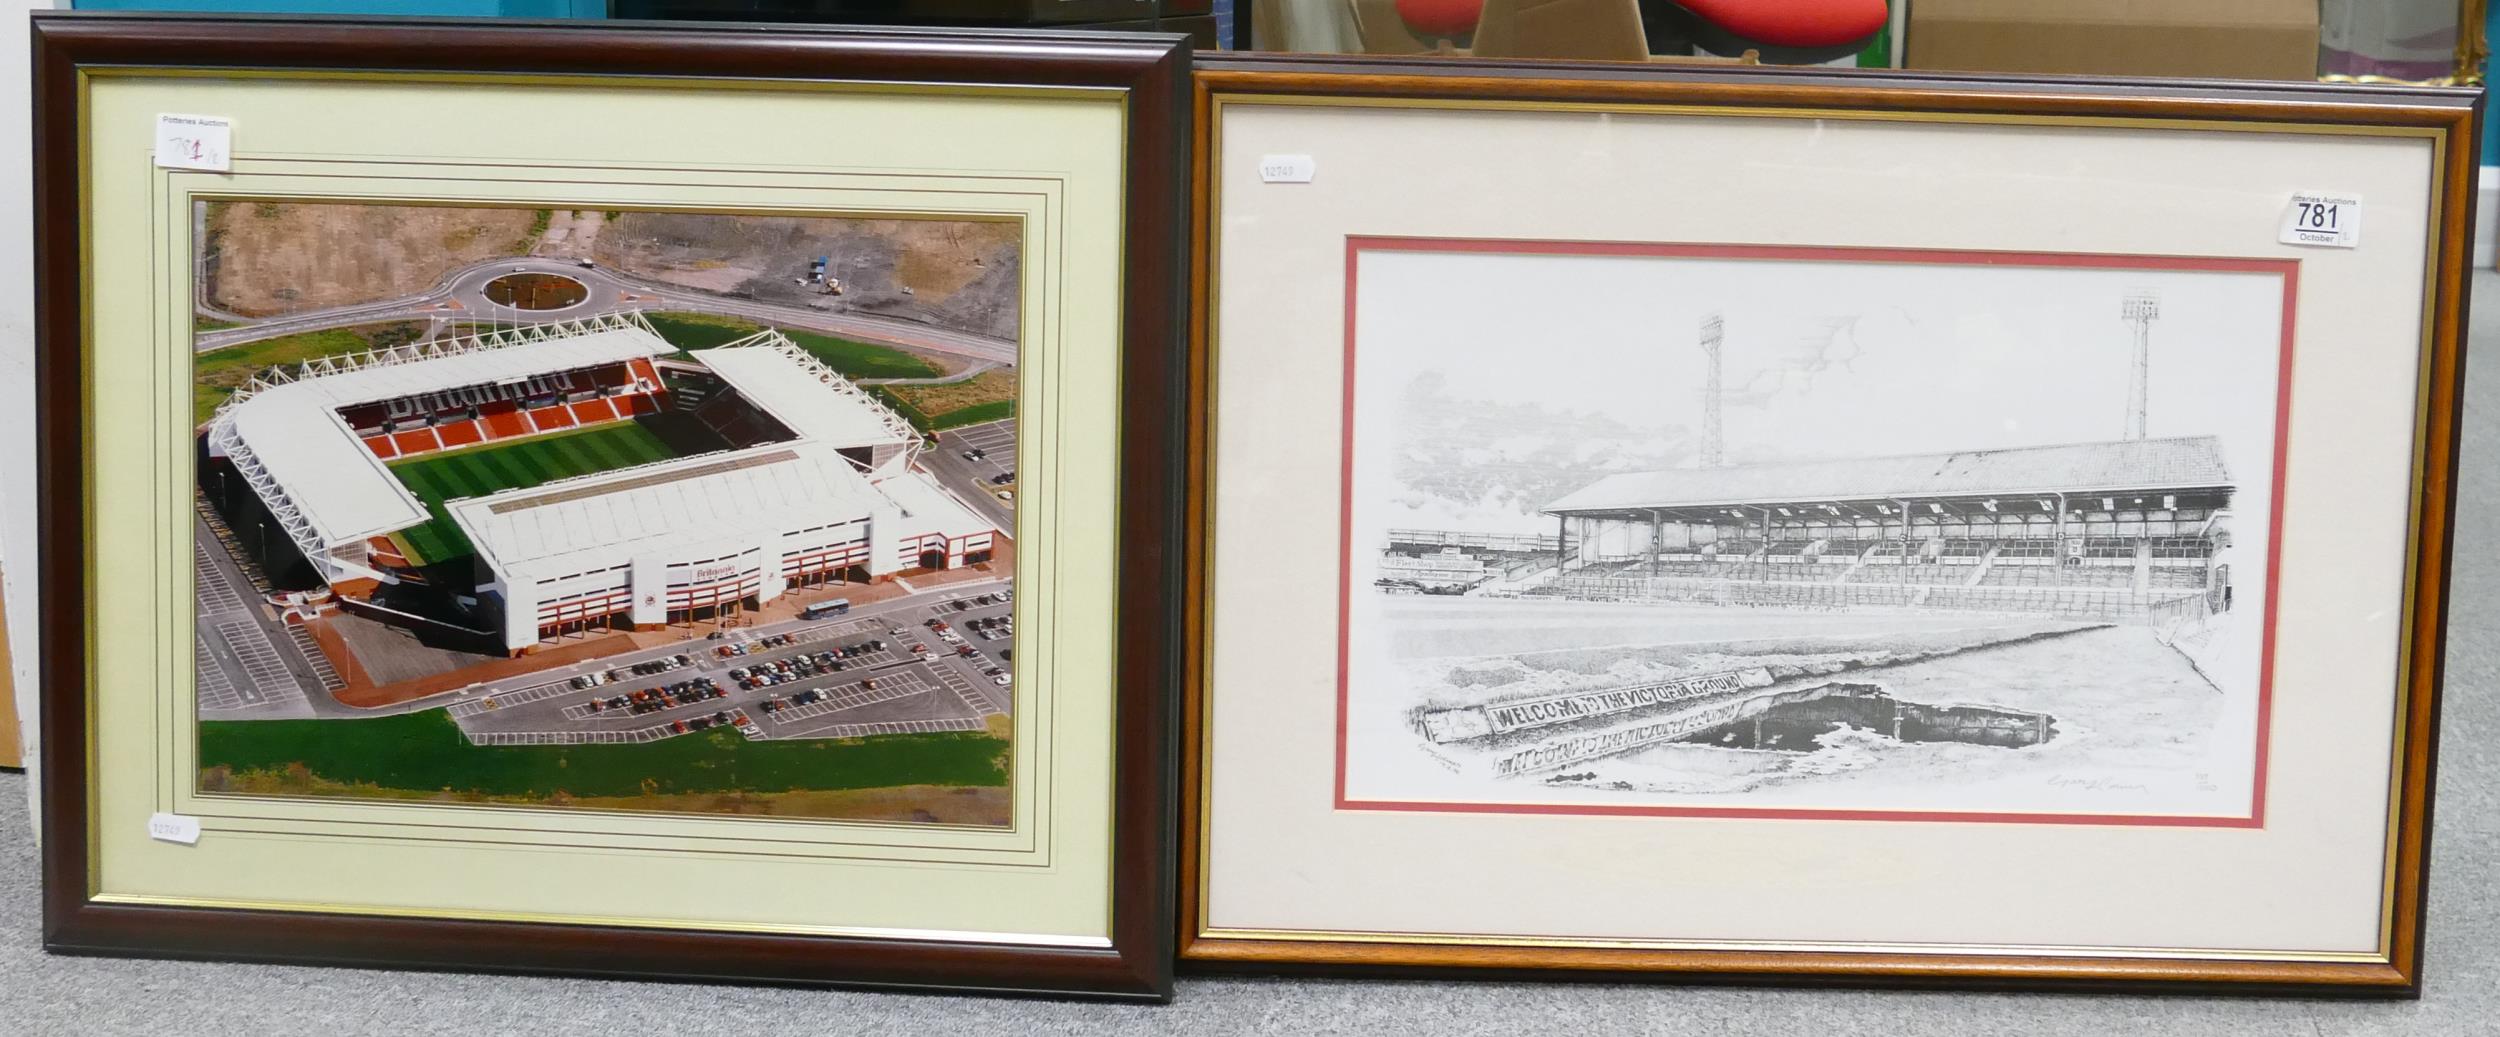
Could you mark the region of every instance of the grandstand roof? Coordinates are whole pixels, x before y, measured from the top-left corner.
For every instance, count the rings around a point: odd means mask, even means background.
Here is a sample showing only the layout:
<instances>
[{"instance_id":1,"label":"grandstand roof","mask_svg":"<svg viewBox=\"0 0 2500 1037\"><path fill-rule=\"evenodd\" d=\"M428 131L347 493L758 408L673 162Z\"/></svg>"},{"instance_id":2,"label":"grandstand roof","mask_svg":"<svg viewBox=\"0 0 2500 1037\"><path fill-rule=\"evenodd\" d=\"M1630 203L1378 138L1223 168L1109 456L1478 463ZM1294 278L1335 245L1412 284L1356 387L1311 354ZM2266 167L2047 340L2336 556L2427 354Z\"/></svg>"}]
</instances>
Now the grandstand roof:
<instances>
[{"instance_id":1,"label":"grandstand roof","mask_svg":"<svg viewBox=\"0 0 2500 1037\"><path fill-rule=\"evenodd\" d=\"M482 557L508 578L523 580L557 579L649 554L681 557L712 544L728 551L752 547L789 530L896 510L923 526L957 536L992 528L926 479L909 473L872 482L828 444L803 440L687 457L451 502L446 509Z\"/></svg>"},{"instance_id":2,"label":"grandstand roof","mask_svg":"<svg viewBox=\"0 0 2500 1037\"><path fill-rule=\"evenodd\" d=\"M556 330L537 340L498 346L487 340L460 351L402 357L380 354L332 373L318 373L259 389L229 406L215 418L265 468L325 544L338 544L425 522L428 514L336 413L341 408L445 390L520 380L536 374L578 369L669 352L672 348L637 322L616 321L567 334Z\"/></svg>"},{"instance_id":3,"label":"grandstand roof","mask_svg":"<svg viewBox=\"0 0 2500 1037\"><path fill-rule=\"evenodd\" d=\"M2233 485L2214 436L2198 436L1867 458L1838 459L1630 473L1609 476L1545 506L1544 514L1614 512L1736 505L1944 498L2217 489Z\"/></svg>"},{"instance_id":4,"label":"grandstand roof","mask_svg":"<svg viewBox=\"0 0 2500 1037\"><path fill-rule=\"evenodd\" d=\"M821 523L829 510L868 515L878 501L863 476L829 446L801 442L773 444L732 452L703 454L452 502L446 508L480 554L507 576L531 580L559 577L681 544L713 543L750 548L761 536Z\"/></svg>"},{"instance_id":5,"label":"grandstand roof","mask_svg":"<svg viewBox=\"0 0 2500 1037\"><path fill-rule=\"evenodd\" d=\"M993 525L973 512L965 505L933 481L915 474L908 473L876 480L876 488L909 515L923 523L930 531L941 532L950 537L960 537L994 530Z\"/></svg>"},{"instance_id":6,"label":"grandstand roof","mask_svg":"<svg viewBox=\"0 0 2500 1037\"><path fill-rule=\"evenodd\" d=\"M780 343L725 347L699 351L693 356L749 401L804 438L841 448L917 441L914 431L881 403L820 364L794 344Z\"/></svg>"}]
</instances>

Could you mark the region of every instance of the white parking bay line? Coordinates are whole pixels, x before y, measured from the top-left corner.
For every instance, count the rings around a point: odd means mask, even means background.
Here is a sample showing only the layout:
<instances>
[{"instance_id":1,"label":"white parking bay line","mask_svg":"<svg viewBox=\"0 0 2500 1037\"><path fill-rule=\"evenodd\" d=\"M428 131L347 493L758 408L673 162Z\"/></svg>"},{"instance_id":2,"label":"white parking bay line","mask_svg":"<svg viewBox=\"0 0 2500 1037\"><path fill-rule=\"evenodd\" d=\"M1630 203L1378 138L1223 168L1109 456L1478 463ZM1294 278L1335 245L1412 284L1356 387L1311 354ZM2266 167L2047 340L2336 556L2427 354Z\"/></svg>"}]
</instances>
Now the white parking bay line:
<instances>
[{"instance_id":1,"label":"white parking bay line","mask_svg":"<svg viewBox=\"0 0 2500 1037\"><path fill-rule=\"evenodd\" d=\"M931 692L934 688L908 672L881 679L888 682L873 690L852 685L838 691L827 692L820 701L777 710L770 714L776 724L782 725L873 704Z\"/></svg>"},{"instance_id":2,"label":"white parking bay line","mask_svg":"<svg viewBox=\"0 0 2500 1037\"><path fill-rule=\"evenodd\" d=\"M264 701L254 689L252 698L248 700L239 694L223 670L216 665L205 640L195 640L196 657L195 668L197 691L200 707L204 709L231 710Z\"/></svg>"},{"instance_id":3,"label":"white parking bay line","mask_svg":"<svg viewBox=\"0 0 2500 1037\"><path fill-rule=\"evenodd\" d=\"M990 694L989 690L975 685L961 676L951 666L936 666L940 680L969 707L985 715L1002 715L1008 712L1007 704Z\"/></svg>"},{"instance_id":4,"label":"white parking bay line","mask_svg":"<svg viewBox=\"0 0 2500 1037\"><path fill-rule=\"evenodd\" d=\"M205 547L195 543L195 571L196 595L200 615L205 616L223 612L244 610L246 606L241 596L216 568Z\"/></svg>"},{"instance_id":5,"label":"white parking bay line","mask_svg":"<svg viewBox=\"0 0 2500 1037\"><path fill-rule=\"evenodd\" d=\"M469 717L497 708L520 705L563 695L580 689L571 688L569 683L558 681L509 692L496 693L477 700L454 704L447 709L447 714L454 719Z\"/></svg>"},{"instance_id":6,"label":"white parking bay line","mask_svg":"<svg viewBox=\"0 0 2500 1037\"><path fill-rule=\"evenodd\" d=\"M287 630L294 644L308 667L321 682L325 690L334 692L346 688L346 683L331 664L309 631L298 625L288 625Z\"/></svg>"},{"instance_id":7,"label":"white parking bay line","mask_svg":"<svg viewBox=\"0 0 2500 1037\"><path fill-rule=\"evenodd\" d=\"M258 693L271 688L295 689L296 683L262 630L257 624L247 619L219 623L216 628L221 639L234 653Z\"/></svg>"}]
</instances>

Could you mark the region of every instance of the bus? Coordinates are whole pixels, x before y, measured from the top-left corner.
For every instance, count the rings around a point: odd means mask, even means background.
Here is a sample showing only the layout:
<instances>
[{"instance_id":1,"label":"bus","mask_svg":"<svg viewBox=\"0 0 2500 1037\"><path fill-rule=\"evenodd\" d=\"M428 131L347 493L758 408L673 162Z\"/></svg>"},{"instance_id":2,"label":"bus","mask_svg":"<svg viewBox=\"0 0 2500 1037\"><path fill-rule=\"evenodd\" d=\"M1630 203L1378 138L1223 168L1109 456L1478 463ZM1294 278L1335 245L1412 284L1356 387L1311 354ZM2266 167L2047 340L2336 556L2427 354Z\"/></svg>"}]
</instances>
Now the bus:
<instances>
[{"instance_id":1,"label":"bus","mask_svg":"<svg viewBox=\"0 0 2500 1037\"><path fill-rule=\"evenodd\" d=\"M847 598L838 598L806 606L799 617L805 620L816 620L827 616L844 614L849 611L851 603Z\"/></svg>"}]
</instances>

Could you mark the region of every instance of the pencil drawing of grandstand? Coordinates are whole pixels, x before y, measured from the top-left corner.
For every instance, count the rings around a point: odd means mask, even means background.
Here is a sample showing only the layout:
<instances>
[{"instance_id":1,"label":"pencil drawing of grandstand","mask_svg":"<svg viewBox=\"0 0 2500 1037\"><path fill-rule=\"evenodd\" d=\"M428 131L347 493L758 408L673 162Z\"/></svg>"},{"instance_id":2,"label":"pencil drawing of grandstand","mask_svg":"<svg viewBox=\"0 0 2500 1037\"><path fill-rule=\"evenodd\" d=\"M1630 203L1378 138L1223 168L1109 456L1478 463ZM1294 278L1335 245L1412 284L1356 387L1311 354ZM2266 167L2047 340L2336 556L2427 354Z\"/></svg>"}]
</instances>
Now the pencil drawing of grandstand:
<instances>
[{"instance_id":1,"label":"pencil drawing of grandstand","mask_svg":"<svg viewBox=\"0 0 2500 1037\"><path fill-rule=\"evenodd\" d=\"M2232 816L2249 808L2263 684L2271 530L2282 287L2182 274L1952 266L1893 271L1892 326L1867 332L1865 311L1799 315L1789 300L1843 295L1868 265L1844 260L1708 264L1672 255L1656 266L1736 296L1644 303L1692 315L1681 335L1554 344L1555 364L1576 370L1672 372L1686 390L1605 393L1586 381L1470 380L1465 329L1442 324L1431 339L1394 330L1355 344L1357 389L1403 414L1394 446L1359 458L1349 478L1349 576L1370 586L1347 605L1345 806L1378 809L1687 812L1784 808L1865 817ZM1446 256L1422 256L1412 283L1534 281L1541 255L1485 257L1462 279ZM1362 257L1385 300L1430 296L1401 280L1403 253ZM2196 340L2157 327L2170 303ZM1454 387L1474 384L1504 395L1470 400Z\"/></svg>"}]
</instances>

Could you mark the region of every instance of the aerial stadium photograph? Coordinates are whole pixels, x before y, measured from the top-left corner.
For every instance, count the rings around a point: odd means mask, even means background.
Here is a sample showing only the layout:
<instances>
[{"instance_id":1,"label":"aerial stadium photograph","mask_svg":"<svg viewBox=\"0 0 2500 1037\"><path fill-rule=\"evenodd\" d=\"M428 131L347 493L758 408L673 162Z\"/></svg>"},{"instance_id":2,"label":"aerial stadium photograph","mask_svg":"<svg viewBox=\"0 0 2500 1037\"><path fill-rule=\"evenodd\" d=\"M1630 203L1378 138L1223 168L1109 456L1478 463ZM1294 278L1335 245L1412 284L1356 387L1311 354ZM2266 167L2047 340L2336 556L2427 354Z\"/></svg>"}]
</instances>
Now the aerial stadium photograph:
<instances>
[{"instance_id":1,"label":"aerial stadium photograph","mask_svg":"<svg viewBox=\"0 0 2500 1037\"><path fill-rule=\"evenodd\" d=\"M205 794L787 817L985 828L1010 825L1016 437L1022 225L1009 221L230 200L194 208L198 790Z\"/></svg>"},{"instance_id":2,"label":"aerial stadium photograph","mask_svg":"<svg viewBox=\"0 0 2500 1037\"><path fill-rule=\"evenodd\" d=\"M2144 823L2251 824L2262 791L2273 554L2293 283L2283 269L2235 260L1792 248L1397 241L1353 249L1348 341L1338 802L1348 808Z\"/></svg>"}]
</instances>

